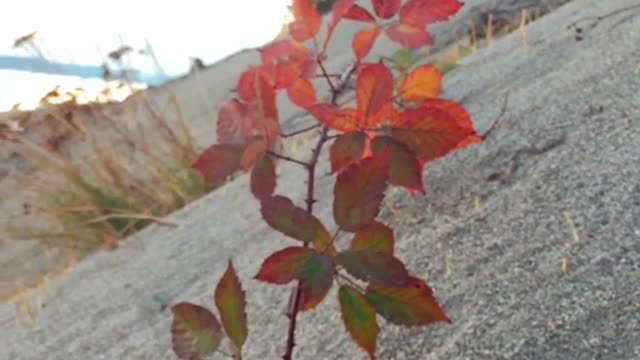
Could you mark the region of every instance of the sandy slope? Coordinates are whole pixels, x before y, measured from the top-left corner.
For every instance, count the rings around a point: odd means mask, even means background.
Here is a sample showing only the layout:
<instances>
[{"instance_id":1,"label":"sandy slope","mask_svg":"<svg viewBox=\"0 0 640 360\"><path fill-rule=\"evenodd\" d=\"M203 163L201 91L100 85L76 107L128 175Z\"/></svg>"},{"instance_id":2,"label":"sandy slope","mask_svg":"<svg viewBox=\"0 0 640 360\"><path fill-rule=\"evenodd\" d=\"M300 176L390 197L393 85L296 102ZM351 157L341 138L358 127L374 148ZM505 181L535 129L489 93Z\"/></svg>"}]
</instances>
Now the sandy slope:
<instances>
[{"instance_id":1,"label":"sandy slope","mask_svg":"<svg viewBox=\"0 0 640 360\"><path fill-rule=\"evenodd\" d=\"M379 353L381 359L591 359L630 360L640 358L640 195L640 98L640 80L632 75L640 60L640 16L637 11L604 19L578 42L566 27L572 21L638 3L632 0L575 0L529 27L530 47L523 50L520 34L513 34L465 60L465 65L446 77L445 96L462 102L472 114L479 129L484 131L499 112L504 93L510 96L508 112L488 141L427 166L427 197L410 198L403 191L390 191L382 219L396 228L397 252L413 272L428 279L454 323L449 325L409 331L384 324ZM53 283L46 298L48 306L32 328L22 326L11 305L0 305L0 347L9 359L172 359L169 342L170 313L163 305L185 300L211 305L212 287L231 257L248 289L250 333L247 359L277 359L282 352L286 320L282 313L287 293L278 288L261 285L251 280L264 256L291 243L265 227L257 212L257 204L246 192L246 176L169 217L181 225L175 230L151 226L115 252L98 254ZM302 316L296 358L307 359L365 359L344 335L333 296L316 311ZM300 169L287 165L280 167L279 191L300 200L303 193ZM330 194L332 180L324 176L319 183L318 194ZM318 215L330 222L330 202L321 200ZM564 213L568 211L576 227L575 239ZM564 258L567 262L566 273L561 267Z\"/></svg>"}]
</instances>

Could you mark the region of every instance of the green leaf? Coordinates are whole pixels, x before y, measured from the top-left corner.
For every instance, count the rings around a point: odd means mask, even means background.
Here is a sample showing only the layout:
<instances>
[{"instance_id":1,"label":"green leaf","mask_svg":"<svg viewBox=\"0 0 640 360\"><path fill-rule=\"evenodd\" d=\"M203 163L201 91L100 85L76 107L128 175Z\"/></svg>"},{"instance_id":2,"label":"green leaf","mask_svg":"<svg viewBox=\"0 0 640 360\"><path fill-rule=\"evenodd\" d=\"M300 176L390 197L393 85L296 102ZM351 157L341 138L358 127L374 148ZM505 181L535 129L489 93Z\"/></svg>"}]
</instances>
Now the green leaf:
<instances>
[{"instance_id":1,"label":"green leaf","mask_svg":"<svg viewBox=\"0 0 640 360\"><path fill-rule=\"evenodd\" d=\"M459 67L459 64L455 62L450 62L440 61L442 62L437 62L434 64L443 75L447 74L447 73L452 71Z\"/></svg>"},{"instance_id":2,"label":"green leaf","mask_svg":"<svg viewBox=\"0 0 640 360\"><path fill-rule=\"evenodd\" d=\"M221 318L222 324L227 335L235 347L236 352L240 354L243 345L246 340L248 332L245 294L232 263L229 261L228 266L223 276L218 283L215 290L214 297L215 303Z\"/></svg>"},{"instance_id":3,"label":"green leaf","mask_svg":"<svg viewBox=\"0 0 640 360\"><path fill-rule=\"evenodd\" d=\"M276 186L276 174L274 162L266 153L254 166L251 173L250 186L252 192L256 198L261 199L271 195L274 193Z\"/></svg>"},{"instance_id":4,"label":"green leaf","mask_svg":"<svg viewBox=\"0 0 640 360\"><path fill-rule=\"evenodd\" d=\"M381 251L393 255L394 251L394 238L393 231L387 226L377 221L373 221L361 229L353 237L350 247L351 250L366 250Z\"/></svg>"},{"instance_id":5,"label":"green leaf","mask_svg":"<svg viewBox=\"0 0 640 360\"><path fill-rule=\"evenodd\" d=\"M391 58L398 67L404 69L408 69L412 65L414 56L412 50L407 48L402 48L394 53Z\"/></svg>"},{"instance_id":6,"label":"green leaf","mask_svg":"<svg viewBox=\"0 0 640 360\"><path fill-rule=\"evenodd\" d=\"M347 330L356 343L369 354L371 359L375 358L377 338L379 333L379 327L377 321L375 310L372 306L368 304L365 297L355 289L347 285L342 285L339 290L339 299L342 318L344 324Z\"/></svg>"},{"instance_id":7,"label":"green leaf","mask_svg":"<svg viewBox=\"0 0 640 360\"><path fill-rule=\"evenodd\" d=\"M333 263L331 257L320 253L310 248L298 247L288 247L273 254L264 261L255 279L274 284L286 284L293 280L299 280L302 292L301 305L300 307L302 311L309 310L316 306L325 298L333 283Z\"/></svg>"},{"instance_id":8,"label":"green leaf","mask_svg":"<svg viewBox=\"0 0 640 360\"><path fill-rule=\"evenodd\" d=\"M359 132L351 132L345 133L339 136L332 145L330 149L330 160L332 172L338 172L351 164L359 161L362 157L365 145L365 133L357 131Z\"/></svg>"},{"instance_id":9,"label":"green leaf","mask_svg":"<svg viewBox=\"0 0 640 360\"><path fill-rule=\"evenodd\" d=\"M390 285L399 285L409 280L410 276L403 263L392 255L386 252L366 249L364 250L348 250L339 253L336 258L337 263L343 267L349 274L361 280Z\"/></svg>"},{"instance_id":10,"label":"green leaf","mask_svg":"<svg viewBox=\"0 0 640 360\"><path fill-rule=\"evenodd\" d=\"M413 277L404 284L399 286L393 286L370 283L365 294L368 303L374 307L377 313L390 322L398 325L413 326L422 326L437 322L451 322L444 312L433 295L432 291L426 283L420 279Z\"/></svg>"},{"instance_id":11,"label":"green leaf","mask_svg":"<svg viewBox=\"0 0 640 360\"><path fill-rule=\"evenodd\" d=\"M338 175L334 188L334 195L333 210L335 222L345 231L355 232L370 222L378 215L387 185L389 169L389 151L383 151L382 153L376 154L350 166Z\"/></svg>"},{"instance_id":12,"label":"green leaf","mask_svg":"<svg viewBox=\"0 0 640 360\"><path fill-rule=\"evenodd\" d=\"M292 238L305 242L311 242L316 249L321 252L326 252L330 254L335 254L335 248L331 240L331 236L326 228L315 216L300 208L295 206L291 200L281 195L276 195L263 198L261 202L261 212L264 220L274 229Z\"/></svg>"},{"instance_id":13,"label":"green leaf","mask_svg":"<svg viewBox=\"0 0 640 360\"><path fill-rule=\"evenodd\" d=\"M171 308L173 315L172 328L171 326L173 351L181 359L197 360L213 353L217 350L221 342L223 335L220 325L215 315L205 308L191 303L182 302L175 305Z\"/></svg>"}]
</instances>

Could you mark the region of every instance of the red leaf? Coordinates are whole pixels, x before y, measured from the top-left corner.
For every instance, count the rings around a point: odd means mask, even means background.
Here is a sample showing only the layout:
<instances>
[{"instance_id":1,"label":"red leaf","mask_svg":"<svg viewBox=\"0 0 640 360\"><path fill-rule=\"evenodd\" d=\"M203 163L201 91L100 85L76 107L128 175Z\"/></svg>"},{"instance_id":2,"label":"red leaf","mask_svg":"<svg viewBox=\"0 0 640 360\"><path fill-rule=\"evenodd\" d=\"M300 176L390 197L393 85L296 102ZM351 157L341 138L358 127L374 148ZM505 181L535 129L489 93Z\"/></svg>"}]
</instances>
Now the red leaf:
<instances>
[{"instance_id":1,"label":"red leaf","mask_svg":"<svg viewBox=\"0 0 640 360\"><path fill-rule=\"evenodd\" d=\"M397 13L401 6L401 0L372 0L374 10L377 16L383 19L388 19L392 17Z\"/></svg>"},{"instance_id":2,"label":"red leaf","mask_svg":"<svg viewBox=\"0 0 640 360\"><path fill-rule=\"evenodd\" d=\"M241 349L247 338L248 333L246 307L245 293L231 261L229 261L228 266L224 274L216 286L214 294L214 300L222 321L225 332L230 339L235 349L234 353L241 354Z\"/></svg>"},{"instance_id":3,"label":"red leaf","mask_svg":"<svg viewBox=\"0 0 640 360\"><path fill-rule=\"evenodd\" d=\"M310 107L316 103L316 93L315 89L310 81L304 78L299 77L287 90L288 95L292 102L298 106L304 108Z\"/></svg>"},{"instance_id":4,"label":"red leaf","mask_svg":"<svg viewBox=\"0 0 640 360\"><path fill-rule=\"evenodd\" d=\"M391 108L391 101L393 97L394 87L394 80L391 72L383 63L375 63L373 64L364 64L359 72L356 93L358 119L361 125L368 126L374 126L379 124L386 119Z\"/></svg>"},{"instance_id":5,"label":"red leaf","mask_svg":"<svg viewBox=\"0 0 640 360\"><path fill-rule=\"evenodd\" d=\"M172 337L172 347L174 352L180 359L193 360L201 359L215 352L218 348L221 342L223 335L220 325L215 315L205 308L194 304L182 302L172 306L173 319L171 327Z\"/></svg>"},{"instance_id":6,"label":"red leaf","mask_svg":"<svg viewBox=\"0 0 640 360\"><path fill-rule=\"evenodd\" d=\"M353 232L357 231L370 222L378 215L387 184L389 165L389 151L381 153L365 159L358 163L350 166L338 175L334 188L334 194L333 211L335 220L342 230Z\"/></svg>"},{"instance_id":7,"label":"red leaf","mask_svg":"<svg viewBox=\"0 0 640 360\"><path fill-rule=\"evenodd\" d=\"M290 33L293 39L302 42L315 37L321 29L322 23L322 16L310 0L292 0L292 8L295 21L290 26Z\"/></svg>"},{"instance_id":8,"label":"red leaf","mask_svg":"<svg viewBox=\"0 0 640 360\"><path fill-rule=\"evenodd\" d=\"M386 252L378 250L363 249L365 250L348 250L338 253L335 260L351 275L360 280L380 284L400 286L409 280L410 276L403 263L392 255Z\"/></svg>"},{"instance_id":9,"label":"red leaf","mask_svg":"<svg viewBox=\"0 0 640 360\"><path fill-rule=\"evenodd\" d=\"M359 129L356 119L356 113L354 109L344 109L342 110L330 104L324 103L320 103L308 108L307 111L311 114L321 123L333 129L345 132L354 131Z\"/></svg>"},{"instance_id":10,"label":"red leaf","mask_svg":"<svg viewBox=\"0 0 640 360\"><path fill-rule=\"evenodd\" d=\"M246 148L244 145L224 145L216 144L211 146L201 153L192 166L195 170L202 174L206 182L214 184L227 178L242 169L242 157Z\"/></svg>"},{"instance_id":11,"label":"red leaf","mask_svg":"<svg viewBox=\"0 0 640 360\"><path fill-rule=\"evenodd\" d=\"M322 53L325 53L329 42L332 37L336 27L349 11L354 4L356 0L338 0L333 7L333 12L332 19L328 29L327 36L325 37L325 41L322 48Z\"/></svg>"},{"instance_id":12,"label":"red leaf","mask_svg":"<svg viewBox=\"0 0 640 360\"><path fill-rule=\"evenodd\" d=\"M399 87L398 91L401 98L406 101L418 101L436 97L440 94L442 87L442 73L434 65L421 65L415 69L404 78Z\"/></svg>"},{"instance_id":13,"label":"red leaf","mask_svg":"<svg viewBox=\"0 0 640 360\"><path fill-rule=\"evenodd\" d=\"M463 5L460 1L454 0L410 0L399 10L400 22L402 23L414 25L419 28L423 28L432 23L447 20L458 12Z\"/></svg>"},{"instance_id":14,"label":"red leaf","mask_svg":"<svg viewBox=\"0 0 640 360\"><path fill-rule=\"evenodd\" d=\"M422 326L437 322L451 322L444 312L433 295L432 291L429 287L423 280L416 278L412 278L407 283L400 286L392 286L376 284L369 284L365 296L368 303L375 308L377 313L390 322L398 325L413 326Z\"/></svg>"},{"instance_id":15,"label":"red leaf","mask_svg":"<svg viewBox=\"0 0 640 360\"><path fill-rule=\"evenodd\" d=\"M333 265L331 257L321 254L310 248L298 247L288 247L273 254L264 261L255 279L269 283L282 285L288 283L293 280L299 280L302 292L301 307L303 311L311 309L320 303L325 297L332 285L333 281Z\"/></svg>"},{"instance_id":16,"label":"red leaf","mask_svg":"<svg viewBox=\"0 0 640 360\"><path fill-rule=\"evenodd\" d=\"M353 238L350 247L351 250L368 250L381 251L391 255L393 255L394 249L394 238L393 231L388 226L376 221L372 221L357 232Z\"/></svg>"},{"instance_id":17,"label":"red leaf","mask_svg":"<svg viewBox=\"0 0 640 360\"><path fill-rule=\"evenodd\" d=\"M251 172L250 187L252 192L256 198L261 199L271 195L274 193L276 186L276 172L274 163L270 156L264 154L260 160L256 163Z\"/></svg>"},{"instance_id":18,"label":"red leaf","mask_svg":"<svg viewBox=\"0 0 640 360\"><path fill-rule=\"evenodd\" d=\"M422 177L423 164L417 158L415 153L407 146L403 143L396 141L389 137L383 136L374 139L372 146L378 153L388 147L390 151L390 157L389 184L404 187L408 189L410 193L418 191L425 193Z\"/></svg>"},{"instance_id":19,"label":"red leaf","mask_svg":"<svg viewBox=\"0 0 640 360\"><path fill-rule=\"evenodd\" d=\"M376 19L371 15L369 11L362 7L354 3L343 16L344 19L374 24L376 23Z\"/></svg>"},{"instance_id":20,"label":"red leaf","mask_svg":"<svg viewBox=\"0 0 640 360\"><path fill-rule=\"evenodd\" d=\"M457 149L459 144L476 134L470 116L462 106L450 100L438 99L427 99L418 108L406 110L398 114L393 123L391 132L394 139L407 145L417 156L420 160L430 161L448 154L452 150Z\"/></svg>"},{"instance_id":21,"label":"red leaf","mask_svg":"<svg viewBox=\"0 0 640 360\"><path fill-rule=\"evenodd\" d=\"M223 103L218 113L217 130L218 143L223 144L242 144L247 142L247 136L246 136L251 120L248 115L245 105L236 99L231 99Z\"/></svg>"},{"instance_id":22,"label":"red leaf","mask_svg":"<svg viewBox=\"0 0 640 360\"><path fill-rule=\"evenodd\" d=\"M261 206L261 212L264 220L274 229L292 238L305 242L310 242L319 252L326 252L332 255L335 254L335 248L331 240L331 236L326 228L315 216L300 208L295 206L291 200L281 195L267 197L262 199Z\"/></svg>"},{"instance_id":23,"label":"red leaf","mask_svg":"<svg viewBox=\"0 0 640 360\"><path fill-rule=\"evenodd\" d=\"M280 136L281 132L278 112L276 104L276 94L273 86L263 74L259 73L259 76L256 76L255 86L256 98L256 113L254 121L259 129L256 134L264 139L268 148L275 143Z\"/></svg>"},{"instance_id":24,"label":"red leaf","mask_svg":"<svg viewBox=\"0 0 640 360\"><path fill-rule=\"evenodd\" d=\"M256 76L263 70L259 67L255 66L251 66L241 74L239 78L238 82L236 86L236 91L238 95L243 101L247 102L251 102L255 100L256 96L255 89Z\"/></svg>"},{"instance_id":25,"label":"red leaf","mask_svg":"<svg viewBox=\"0 0 640 360\"><path fill-rule=\"evenodd\" d=\"M371 359L375 359L377 336L378 338L379 330L375 309L368 304L365 297L358 291L350 286L346 285L342 285L339 290L338 294L342 318L345 327L356 343L368 353Z\"/></svg>"},{"instance_id":26,"label":"red leaf","mask_svg":"<svg viewBox=\"0 0 640 360\"><path fill-rule=\"evenodd\" d=\"M360 60L367 56L367 55L371 50L381 30L379 26L376 25L360 31L354 36L352 45L355 54L358 60Z\"/></svg>"},{"instance_id":27,"label":"red leaf","mask_svg":"<svg viewBox=\"0 0 640 360\"><path fill-rule=\"evenodd\" d=\"M364 151L365 139L365 134L362 132L349 132L339 136L332 145L330 149L330 159L332 172L338 172L340 171L349 165L360 160Z\"/></svg>"},{"instance_id":28,"label":"red leaf","mask_svg":"<svg viewBox=\"0 0 640 360\"><path fill-rule=\"evenodd\" d=\"M410 24L400 22L392 25L386 28L385 31L388 37L395 42L405 47L413 49L432 44L432 39L428 32L423 28Z\"/></svg>"}]
</instances>

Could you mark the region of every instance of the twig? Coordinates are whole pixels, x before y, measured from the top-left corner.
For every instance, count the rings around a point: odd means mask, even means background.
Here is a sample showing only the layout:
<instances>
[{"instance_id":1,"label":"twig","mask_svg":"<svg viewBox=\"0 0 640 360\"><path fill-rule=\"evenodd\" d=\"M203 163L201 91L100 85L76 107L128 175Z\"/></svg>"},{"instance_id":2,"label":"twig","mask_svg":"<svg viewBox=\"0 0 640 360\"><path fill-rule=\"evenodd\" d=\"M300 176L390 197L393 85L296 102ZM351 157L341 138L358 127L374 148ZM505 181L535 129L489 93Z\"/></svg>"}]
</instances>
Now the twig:
<instances>
[{"instance_id":1,"label":"twig","mask_svg":"<svg viewBox=\"0 0 640 360\"><path fill-rule=\"evenodd\" d=\"M309 163L292 158L288 156L286 156L276 153L272 151L267 151L267 155L268 154L273 157L276 158L298 164L306 168L307 168L311 165Z\"/></svg>"},{"instance_id":2,"label":"twig","mask_svg":"<svg viewBox=\"0 0 640 360\"><path fill-rule=\"evenodd\" d=\"M284 138L292 137L298 135L315 129L320 127L322 125L320 124L316 124L311 126L310 126L293 132L288 134L281 134L281 137Z\"/></svg>"}]
</instances>

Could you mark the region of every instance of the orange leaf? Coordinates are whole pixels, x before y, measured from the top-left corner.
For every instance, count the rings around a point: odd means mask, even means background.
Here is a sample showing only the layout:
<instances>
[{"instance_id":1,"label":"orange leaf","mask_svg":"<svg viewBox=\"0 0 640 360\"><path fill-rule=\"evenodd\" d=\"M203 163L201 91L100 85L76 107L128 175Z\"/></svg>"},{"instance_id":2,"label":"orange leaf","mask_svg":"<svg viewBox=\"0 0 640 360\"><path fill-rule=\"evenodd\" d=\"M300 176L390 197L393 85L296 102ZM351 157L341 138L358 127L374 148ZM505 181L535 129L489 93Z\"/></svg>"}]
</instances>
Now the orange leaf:
<instances>
[{"instance_id":1,"label":"orange leaf","mask_svg":"<svg viewBox=\"0 0 640 360\"><path fill-rule=\"evenodd\" d=\"M247 323L246 304L245 293L231 261L229 261L228 266L224 274L217 284L214 293L214 300L222 321L225 332L235 347L234 353L240 353L241 349L247 338L248 332Z\"/></svg>"},{"instance_id":2,"label":"orange leaf","mask_svg":"<svg viewBox=\"0 0 640 360\"><path fill-rule=\"evenodd\" d=\"M349 165L360 160L364 151L365 139L365 134L362 132L349 132L341 135L335 140L330 149L330 159L332 172L338 172L340 171Z\"/></svg>"},{"instance_id":3,"label":"orange leaf","mask_svg":"<svg viewBox=\"0 0 640 360\"><path fill-rule=\"evenodd\" d=\"M286 39L284 40L279 40L268 44L260 49L261 57L263 64L271 64L286 60L300 60L310 58L309 52L302 43L295 41Z\"/></svg>"},{"instance_id":4,"label":"orange leaf","mask_svg":"<svg viewBox=\"0 0 640 360\"><path fill-rule=\"evenodd\" d=\"M321 29L322 23L322 16L310 0L292 0L292 8L295 21L290 26L290 33L293 39L302 42L315 37Z\"/></svg>"},{"instance_id":5,"label":"orange leaf","mask_svg":"<svg viewBox=\"0 0 640 360\"><path fill-rule=\"evenodd\" d=\"M389 166L389 151L384 151L350 166L337 176L334 188L334 194L333 211L335 221L343 231L356 232L374 219L378 215L387 185Z\"/></svg>"},{"instance_id":6,"label":"orange leaf","mask_svg":"<svg viewBox=\"0 0 640 360\"><path fill-rule=\"evenodd\" d=\"M333 281L333 263L331 257L317 252L313 249L301 247L289 247L271 254L263 263L255 279L269 283L282 285L294 280L299 280L302 294L301 305L301 311L309 310L316 306L324 299L331 288Z\"/></svg>"},{"instance_id":7,"label":"orange leaf","mask_svg":"<svg viewBox=\"0 0 640 360\"><path fill-rule=\"evenodd\" d=\"M364 59L371 50L381 30L380 26L374 25L374 26L360 31L354 36L352 44L357 59Z\"/></svg>"},{"instance_id":8,"label":"orange leaf","mask_svg":"<svg viewBox=\"0 0 640 360\"><path fill-rule=\"evenodd\" d=\"M358 125L356 121L356 111L353 109L340 109L330 104L325 103L321 103L312 106L307 109L319 122L333 129L346 132L358 130Z\"/></svg>"},{"instance_id":9,"label":"orange leaf","mask_svg":"<svg viewBox=\"0 0 640 360\"><path fill-rule=\"evenodd\" d=\"M356 93L358 120L361 125L370 126L378 125L385 120L391 108L391 102L394 90L394 80L391 71L382 63L364 64L358 75L358 80Z\"/></svg>"},{"instance_id":10,"label":"orange leaf","mask_svg":"<svg viewBox=\"0 0 640 360\"><path fill-rule=\"evenodd\" d=\"M357 232L354 236L351 242L350 247L351 250L365 250L365 249L385 252L385 253L393 255L394 251L394 238L393 231L388 226L376 221L372 221Z\"/></svg>"},{"instance_id":11,"label":"orange leaf","mask_svg":"<svg viewBox=\"0 0 640 360\"><path fill-rule=\"evenodd\" d=\"M399 94L402 99L406 101L417 101L436 97L440 94L442 87L442 73L434 65L421 65L415 69L404 78L399 87Z\"/></svg>"},{"instance_id":12,"label":"orange leaf","mask_svg":"<svg viewBox=\"0 0 640 360\"><path fill-rule=\"evenodd\" d=\"M266 143L267 148L274 144L280 136L281 132L279 121L279 116L276 104L276 94L273 86L264 75L260 73L256 78L255 84L256 100L256 114L254 119L257 129L255 135L261 137Z\"/></svg>"},{"instance_id":13,"label":"orange leaf","mask_svg":"<svg viewBox=\"0 0 640 360\"><path fill-rule=\"evenodd\" d=\"M362 7L356 4L355 4L344 14L343 18L346 19L355 21L376 24L376 19L369 12L369 11Z\"/></svg>"},{"instance_id":14,"label":"orange leaf","mask_svg":"<svg viewBox=\"0 0 640 360\"><path fill-rule=\"evenodd\" d=\"M272 195L276 187L276 172L274 163L270 156L264 154L252 169L250 180L250 185L251 191L257 199L261 199L266 197Z\"/></svg>"},{"instance_id":15,"label":"orange leaf","mask_svg":"<svg viewBox=\"0 0 640 360\"><path fill-rule=\"evenodd\" d=\"M304 78L297 78L295 82L291 86L287 88L287 92L288 96L293 103L302 108L306 108L310 107L315 104L316 100L316 93L315 89L310 81Z\"/></svg>"},{"instance_id":16,"label":"orange leaf","mask_svg":"<svg viewBox=\"0 0 640 360\"><path fill-rule=\"evenodd\" d=\"M406 110L398 114L393 122L391 132L394 139L407 145L417 156L420 160L430 161L443 156L447 154L471 136L476 135L470 116L462 106L450 100L438 99L427 99L418 108Z\"/></svg>"},{"instance_id":17,"label":"orange leaf","mask_svg":"<svg viewBox=\"0 0 640 360\"><path fill-rule=\"evenodd\" d=\"M377 338L379 333L379 327L377 321L375 310L372 306L368 304L365 297L359 291L348 285L342 285L339 290L338 294L340 305L342 320L347 330L356 343L368 353L371 359L375 358Z\"/></svg>"},{"instance_id":18,"label":"orange leaf","mask_svg":"<svg viewBox=\"0 0 640 360\"><path fill-rule=\"evenodd\" d=\"M401 6L401 0L372 0L374 10L377 16L383 19L388 19L392 17L397 13Z\"/></svg>"},{"instance_id":19,"label":"orange leaf","mask_svg":"<svg viewBox=\"0 0 640 360\"><path fill-rule=\"evenodd\" d=\"M300 208L295 206L291 200L281 195L266 197L262 199L260 210L264 220L274 229L292 238L305 242L310 242L319 252L326 252L330 254L335 254L335 248L332 243L330 234L324 225L315 216Z\"/></svg>"},{"instance_id":20,"label":"orange leaf","mask_svg":"<svg viewBox=\"0 0 640 360\"><path fill-rule=\"evenodd\" d=\"M390 322L398 325L413 326L424 326L436 322L451 322L444 312L433 295L431 288L422 280L417 278L411 278L405 284L397 286L390 286L371 283L366 290L365 297L368 303L375 309L377 313Z\"/></svg>"},{"instance_id":21,"label":"orange leaf","mask_svg":"<svg viewBox=\"0 0 640 360\"><path fill-rule=\"evenodd\" d=\"M173 352L181 359L199 359L207 356L215 352L218 348L224 335L216 316L207 309L201 306L185 302L181 302L172 307L173 318L171 327Z\"/></svg>"},{"instance_id":22,"label":"orange leaf","mask_svg":"<svg viewBox=\"0 0 640 360\"><path fill-rule=\"evenodd\" d=\"M245 145L230 144L226 145L216 144L211 146L201 153L192 166L197 171L202 174L206 182L215 184L225 179L229 176L241 170L242 168L241 160L246 148Z\"/></svg>"},{"instance_id":23,"label":"orange leaf","mask_svg":"<svg viewBox=\"0 0 640 360\"><path fill-rule=\"evenodd\" d=\"M447 20L458 12L462 6L462 2L455 0L409 0L399 11L400 22L402 23L414 25L419 28L423 28L430 24L435 22Z\"/></svg>"},{"instance_id":24,"label":"orange leaf","mask_svg":"<svg viewBox=\"0 0 640 360\"><path fill-rule=\"evenodd\" d=\"M385 31L388 37L395 42L405 47L413 49L432 44L432 39L428 32L423 28L410 24L400 22L387 27Z\"/></svg>"}]
</instances>

